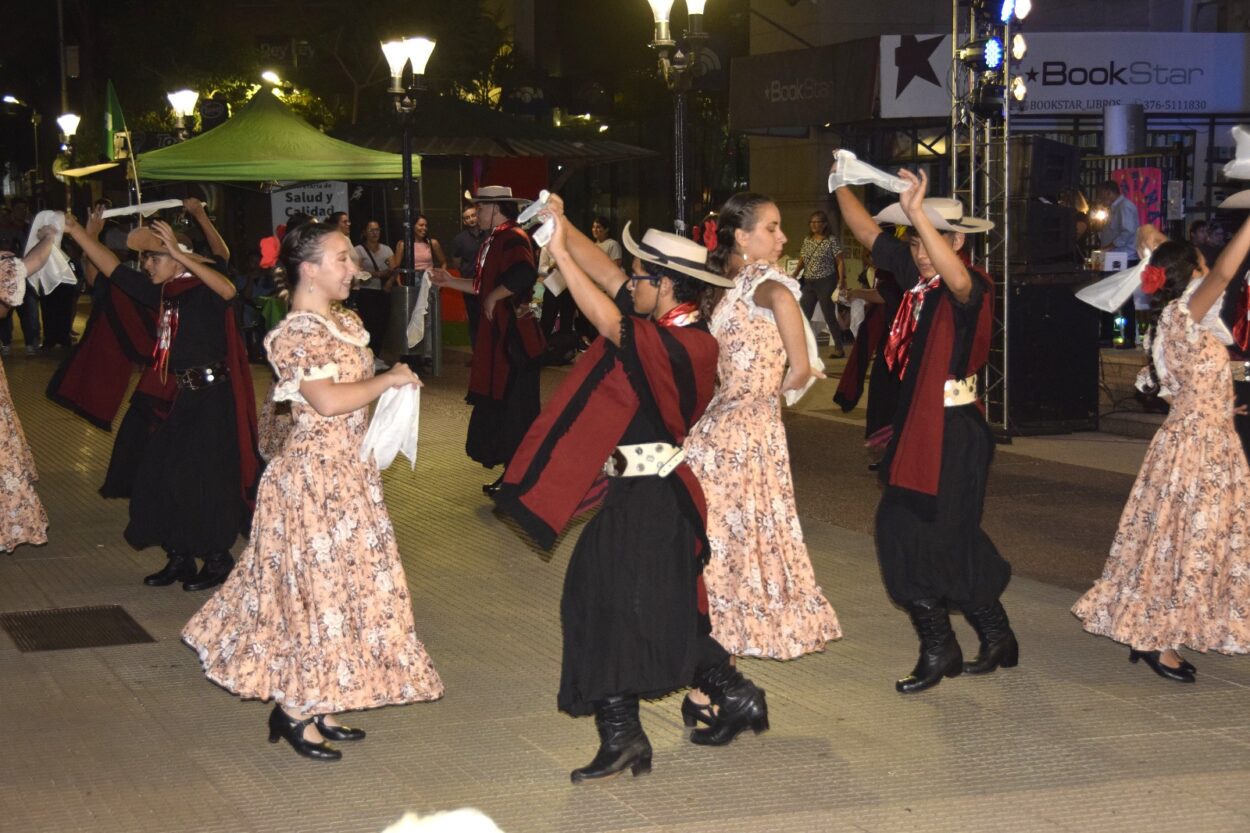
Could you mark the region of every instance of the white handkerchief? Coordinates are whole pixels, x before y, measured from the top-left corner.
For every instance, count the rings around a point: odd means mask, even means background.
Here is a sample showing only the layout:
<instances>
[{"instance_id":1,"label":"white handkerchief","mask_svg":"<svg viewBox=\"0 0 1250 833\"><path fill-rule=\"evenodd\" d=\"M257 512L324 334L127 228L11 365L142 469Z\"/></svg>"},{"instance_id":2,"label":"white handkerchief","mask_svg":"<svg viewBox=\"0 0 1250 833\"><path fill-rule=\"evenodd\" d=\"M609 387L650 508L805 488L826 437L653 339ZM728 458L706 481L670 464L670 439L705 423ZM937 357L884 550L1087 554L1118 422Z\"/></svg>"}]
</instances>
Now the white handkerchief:
<instances>
[{"instance_id":1,"label":"white handkerchief","mask_svg":"<svg viewBox=\"0 0 1250 833\"><path fill-rule=\"evenodd\" d=\"M853 335L857 337L859 328L862 324L866 316L867 302L862 299L855 299L850 302L850 329Z\"/></svg>"},{"instance_id":2,"label":"white handkerchief","mask_svg":"<svg viewBox=\"0 0 1250 833\"><path fill-rule=\"evenodd\" d=\"M537 200L525 208L518 217L517 221L522 227L526 227L546 208L550 193L546 190L542 190ZM549 242L554 231L555 223L554 218L548 218L536 229L530 231L531 236L538 248L545 248Z\"/></svg>"},{"instance_id":3,"label":"white handkerchief","mask_svg":"<svg viewBox=\"0 0 1250 833\"><path fill-rule=\"evenodd\" d=\"M542 281L548 292L554 297L558 296L567 289L567 284L561 273L557 270L552 270Z\"/></svg>"},{"instance_id":4,"label":"white handkerchief","mask_svg":"<svg viewBox=\"0 0 1250 833\"><path fill-rule=\"evenodd\" d=\"M431 283L427 276L423 273L418 292L417 300L408 322L406 330L407 346L412 349L423 340L425 332L425 321L428 309L430 287Z\"/></svg>"},{"instance_id":5,"label":"white handkerchief","mask_svg":"<svg viewBox=\"0 0 1250 833\"><path fill-rule=\"evenodd\" d=\"M64 213L57 211L44 210L39 212L33 219L24 252L27 255L39 242L37 231L45 225L53 225L56 229L53 246L47 261L41 269L27 275L27 281L30 286L38 288L40 294L45 296L62 284L77 284L77 279L64 252L60 249L64 228Z\"/></svg>"},{"instance_id":6,"label":"white handkerchief","mask_svg":"<svg viewBox=\"0 0 1250 833\"><path fill-rule=\"evenodd\" d=\"M1076 297L1082 301L1103 311L1113 313L1117 311L1133 296L1134 290L1140 288L1142 274L1148 265L1148 259L1144 259L1135 266L1109 276L1086 287L1076 293Z\"/></svg>"},{"instance_id":7,"label":"white handkerchief","mask_svg":"<svg viewBox=\"0 0 1250 833\"><path fill-rule=\"evenodd\" d=\"M182 207L184 203L182 199L168 199L106 209L102 214L102 218L107 219L114 217L132 214L139 214L145 217L162 210Z\"/></svg>"},{"instance_id":8,"label":"white handkerchief","mask_svg":"<svg viewBox=\"0 0 1250 833\"><path fill-rule=\"evenodd\" d=\"M1234 159L1230 160L1223 168L1223 172L1226 177L1236 179L1250 179L1250 132L1244 127L1239 125L1233 127L1231 131L1236 146Z\"/></svg>"},{"instance_id":9,"label":"white handkerchief","mask_svg":"<svg viewBox=\"0 0 1250 833\"><path fill-rule=\"evenodd\" d=\"M360 453L362 462L368 462L371 455L381 471L389 467L398 453L402 453L410 460L411 468L415 469L419 422L420 388L414 384L399 388L390 388L381 395L366 433Z\"/></svg>"},{"instance_id":10,"label":"white handkerchief","mask_svg":"<svg viewBox=\"0 0 1250 833\"><path fill-rule=\"evenodd\" d=\"M859 160L853 152L843 149L835 152L836 168L829 176L828 183L829 194L845 185L874 184L884 189L898 193L903 193L910 187L908 183L899 177L891 175L873 166Z\"/></svg>"},{"instance_id":11,"label":"white handkerchief","mask_svg":"<svg viewBox=\"0 0 1250 833\"><path fill-rule=\"evenodd\" d=\"M802 317L809 360L814 371L824 372L824 361L820 358L818 348L814 334L806 318ZM784 395L784 401L787 406L792 406L802 399L816 382L817 377L813 374L801 389L786 391Z\"/></svg>"}]
</instances>

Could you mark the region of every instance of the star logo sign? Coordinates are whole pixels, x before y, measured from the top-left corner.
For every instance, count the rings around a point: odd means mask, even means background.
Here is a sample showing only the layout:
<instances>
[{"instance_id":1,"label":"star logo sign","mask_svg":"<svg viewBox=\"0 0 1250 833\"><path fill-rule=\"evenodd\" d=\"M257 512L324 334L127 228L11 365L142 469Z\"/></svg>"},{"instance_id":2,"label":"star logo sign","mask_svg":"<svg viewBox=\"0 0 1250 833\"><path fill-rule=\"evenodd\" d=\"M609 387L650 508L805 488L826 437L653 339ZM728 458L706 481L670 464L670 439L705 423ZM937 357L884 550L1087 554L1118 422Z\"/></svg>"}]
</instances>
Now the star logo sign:
<instances>
[{"instance_id":1,"label":"star logo sign","mask_svg":"<svg viewBox=\"0 0 1250 833\"><path fill-rule=\"evenodd\" d=\"M930 61L932 55L945 38L938 36L921 40L912 35L903 35L899 46L895 48L895 64L898 72L896 90L896 98L901 96L913 80L919 78L940 88L941 84Z\"/></svg>"},{"instance_id":2,"label":"star logo sign","mask_svg":"<svg viewBox=\"0 0 1250 833\"><path fill-rule=\"evenodd\" d=\"M1036 69L1030 68L1026 74L1027 80L1031 83L1037 81L1039 75Z\"/></svg>"}]
</instances>

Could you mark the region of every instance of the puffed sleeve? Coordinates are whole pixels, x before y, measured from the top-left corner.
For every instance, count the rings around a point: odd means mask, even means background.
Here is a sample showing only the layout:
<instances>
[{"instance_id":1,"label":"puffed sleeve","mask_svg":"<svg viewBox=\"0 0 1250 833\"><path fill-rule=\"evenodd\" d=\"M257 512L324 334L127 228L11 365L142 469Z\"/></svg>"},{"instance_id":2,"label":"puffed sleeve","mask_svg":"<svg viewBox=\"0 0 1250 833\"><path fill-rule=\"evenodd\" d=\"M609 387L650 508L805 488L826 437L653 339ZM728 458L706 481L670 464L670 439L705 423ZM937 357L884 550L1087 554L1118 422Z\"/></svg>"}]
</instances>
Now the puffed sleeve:
<instances>
[{"instance_id":1,"label":"puffed sleeve","mask_svg":"<svg viewBox=\"0 0 1250 833\"><path fill-rule=\"evenodd\" d=\"M792 293L796 301L800 299L801 290L797 281L768 264L760 263L746 266L736 278L742 285L742 301L747 305L751 318L763 317L770 321L776 321L772 310L759 306L755 299L756 290L765 282L771 280L780 283Z\"/></svg>"},{"instance_id":2,"label":"puffed sleeve","mask_svg":"<svg viewBox=\"0 0 1250 833\"><path fill-rule=\"evenodd\" d=\"M11 308L19 307L24 299L26 284L26 268L22 259L3 251L0 255L0 302Z\"/></svg>"},{"instance_id":3,"label":"puffed sleeve","mask_svg":"<svg viewBox=\"0 0 1250 833\"><path fill-rule=\"evenodd\" d=\"M338 382L339 374L337 356L339 343L331 333L323 319L315 315L289 315L267 337L265 342L268 358L277 378L273 390L274 402L290 401L306 403L299 389L302 382L308 380L331 379Z\"/></svg>"}]
</instances>

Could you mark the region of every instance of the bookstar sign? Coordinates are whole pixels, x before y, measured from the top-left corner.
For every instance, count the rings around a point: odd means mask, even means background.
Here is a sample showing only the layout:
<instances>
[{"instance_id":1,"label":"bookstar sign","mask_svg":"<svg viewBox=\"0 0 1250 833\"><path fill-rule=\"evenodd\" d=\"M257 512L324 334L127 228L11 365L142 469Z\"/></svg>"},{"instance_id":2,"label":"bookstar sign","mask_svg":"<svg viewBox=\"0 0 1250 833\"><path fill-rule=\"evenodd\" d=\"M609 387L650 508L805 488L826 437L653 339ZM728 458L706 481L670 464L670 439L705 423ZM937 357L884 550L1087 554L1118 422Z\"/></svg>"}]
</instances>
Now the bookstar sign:
<instances>
[{"instance_id":1,"label":"bookstar sign","mask_svg":"<svg viewBox=\"0 0 1250 833\"><path fill-rule=\"evenodd\" d=\"M1250 89L1245 68L1250 51L1250 36L1242 34L1184 33L1025 33L1029 50L1016 71L1024 77L1029 92L1023 102L1012 101L1012 113L1068 115L1099 114L1107 104L1142 104L1147 112L1183 114L1235 113L1250 112ZM951 36L928 36L884 36L880 41L881 116L885 118L941 117L950 113L948 80L951 76Z\"/></svg>"}]
</instances>

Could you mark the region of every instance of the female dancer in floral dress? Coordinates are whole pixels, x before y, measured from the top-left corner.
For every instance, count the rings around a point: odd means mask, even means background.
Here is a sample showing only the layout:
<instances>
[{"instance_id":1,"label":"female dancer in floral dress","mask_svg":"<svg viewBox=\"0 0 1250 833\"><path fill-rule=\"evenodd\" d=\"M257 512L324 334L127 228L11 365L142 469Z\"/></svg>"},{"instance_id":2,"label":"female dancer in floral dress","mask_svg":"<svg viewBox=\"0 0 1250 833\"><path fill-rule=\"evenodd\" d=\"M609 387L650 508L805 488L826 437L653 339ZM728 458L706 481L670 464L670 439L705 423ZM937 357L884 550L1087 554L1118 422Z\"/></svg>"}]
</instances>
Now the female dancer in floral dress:
<instances>
[{"instance_id":1,"label":"female dancer in floral dress","mask_svg":"<svg viewBox=\"0 0 1250 833\"><path fill-rule=\"evenodd\" d=\"M359 460L369 404L389 388L421 383L403 363L376 377L367 334L356 314L331 307L347 297L354 272L348 239L329 226L311 224L286 234L279 259L292 288L292 311L266 338L267 354L278 376L274 397L292 402L294 429L262 477L250 543L224 587L185 625L182 638L199 653L208 678L242 697L277 701L269 719L271 743L284 737L300 755L329 761L342 755L324 740L356 740L365 733L340 725L332 716L345 711L438 699L444 688L415 631L408 591L376 464Z\"/></svg>"},{"instance_id":2,"label":"female dancer in floral dress","mask_svg":"<svg viewBox=\"0 0 1250 833\"><path fill-rule=\"evenodd\" d=\"M1250 653L1250 469L1234 428L1234 393L1226 344L1232 340L1217 317L1224 291L1250 250L1250 220L1246 221L1209 271L1203 256L1191 243L1167 242L1155 248L1143 282L1155 287L1154 305L1163 309L1151 331L1149 375L1172 405L1168 417L1154 436L1121 518L1102 577L1072 608L1087 631L1130 645L1130 662L1142 660L1161 677L1184 683L1195 683L1196 669L1178 654L1179 647L1233 654Z\"/></svg>"},{"instance_id":3,"label":"female dancer in floral dress","mask_svg":"<svg viewBox=\"0 0 1250 833\"><path fill-rule=\"evenodd\" d=\"M23 543L46 544L47 515L34 487L38 477L36 468L12 402L2 363L0 363L0 552L10 552ZM51 251L55 237L55 228L45 225L40 231L40 242L22 259L8 252L0 252L0 317L22 304L27 285L26 276L41 269Z\"/></svg>"},{"instance_id":4,"label":"female dancer in floral dress","mask_svg":"<svg viewBox=\"0 0 1250 833\"><path fill-rule=\"evenodd\" d=\"M790 659L818 650L842 635L836 615L815 579L796 510L787 442L779 404L782 392L802 389L814 372L806 345L797 283L773 266L785 242L776 205L765 196L743 192L730 198L719 212L718 248L710 254L709 266L734 280L714 311L709 325L719 344L718 390L685 443L686 458L704 490L708 508L707 531L711 559L704 572L714 636L732 655ZM688 725L713 718L697 691L681 707Z\"/></svg>"}]
</instances>

